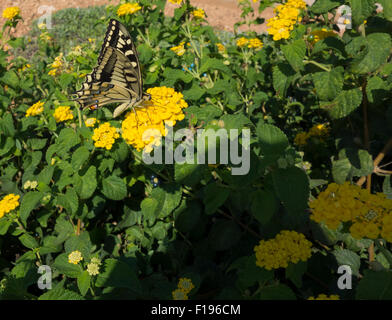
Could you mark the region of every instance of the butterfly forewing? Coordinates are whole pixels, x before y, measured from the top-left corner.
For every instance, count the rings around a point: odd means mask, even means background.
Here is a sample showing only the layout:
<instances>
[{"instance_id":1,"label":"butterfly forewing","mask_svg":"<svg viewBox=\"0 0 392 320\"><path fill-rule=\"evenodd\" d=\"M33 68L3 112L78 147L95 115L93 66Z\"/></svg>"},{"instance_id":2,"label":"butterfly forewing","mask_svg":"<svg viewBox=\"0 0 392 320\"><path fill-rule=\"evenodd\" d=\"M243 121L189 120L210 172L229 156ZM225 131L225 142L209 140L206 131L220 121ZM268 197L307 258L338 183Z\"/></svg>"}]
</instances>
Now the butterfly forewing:
<instances>
[{"instance_id":1,"label":"butterfly forewing","mask_svg":"<svg viewBox=\"0 0 392 320\"><path fill-rule=\"evenodd\" d=\"M90 74L87 75L81 89L76 92L77 96L76 100L80 103L82 108L93 107L98 108L106 104L113 103L123 103L120 107L115 110L114 116L116 116L133 105L142 98L143 94L142 89L142 81L140 67L135 46L128 32L124 26L116 20L112 19L109 24L101 51L99 56L97 65Z\"/></svg>"}]
</instances>

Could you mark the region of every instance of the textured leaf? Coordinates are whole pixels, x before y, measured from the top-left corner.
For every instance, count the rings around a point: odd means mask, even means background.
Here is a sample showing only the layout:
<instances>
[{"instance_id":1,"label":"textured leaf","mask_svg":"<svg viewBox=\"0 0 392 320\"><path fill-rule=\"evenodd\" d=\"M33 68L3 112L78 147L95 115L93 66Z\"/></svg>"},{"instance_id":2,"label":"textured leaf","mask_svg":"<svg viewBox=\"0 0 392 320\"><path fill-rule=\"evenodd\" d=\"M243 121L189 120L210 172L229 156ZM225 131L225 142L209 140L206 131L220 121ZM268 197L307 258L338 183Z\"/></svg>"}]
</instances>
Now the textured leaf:
<instances>
[{"instance_id":1,"label":"textured leaf","mask_svg":"<svg viewBox=\"0 0 392 320\"><path fill-rule=\"evenodd\" d=\"M131 266L125 262L115 259L110 258L105 260L104 272L99 275L96 281L96 287L106 287L127 288L137 293L141 291L141 286L139 280L137 276L137 272L136 268Z\"/></svg>"},{"instance_id":2,"label":"textured leaf","mask_svg":"<svg viewBox=\"0 0 392 320\"><path fill-rule=\"evenodd\" d=\"M305 56L306 52L306 45L303 39L297 40L287 45L281 46L281 49L284 55L291 66L295 71L299 71L304 69L304 65L303 60Z\"/></svg>"},{"instance_id":3,"label":"textured leaf","mask_svg":"<svg viewBox=\"0 0 392 320\"><path fill-rule=\"evenodd\" d=\"M120 200L124 199L127 195L127 187L124 181L120 178L116 176L111 176L102 180L102 193L108 198L112 200Z\"/></svg>"},{"instance_id":4,"label":"textured leaf","mask_svg":"<svg viewBox=\"0 0 392 320\"><path fill-rule=\"evenodd\" d=\"M295 72L290 65L285 63L281 63L273 67L273 84L274 88L276 91L277 95L282 97L286 96L287 90L288 89L295 74Z\"/></svg>"},{"instance_id":5,"label":"textured leaf","mask_svg":"<svg viewBox=\"0 0 392 320\"><path fill-rule=\"evenodd\" d=\"M351 70L353 73L364 74L376 71L379 68L385 63L387 62L387 58L389 57L392 46L391 38L389 34L385 33L372 33L365 38L365 49L356 56L352 64Z\"/></svg>"},{"instance_id":6,"label":"textured leaf","mask_svg":"<svg viewBox=\"0 0 392 320\"><path fill-rule=\"evenodd\" d=\"M260 223L264 225L268 223L272 217L277 211L279 207L279 204L273 192L269 190L257 190L254 195L251 206L251 213Z\"/></svg>"},{"instance_id":7,"label":"textured leaf","mask_svg":"<svg viewBox=\"0 0 392 320\"><path fill-rule=\"evenodd\" d=\"M359 107L362 101L362 94L361 89L357 88L355 89L347 90L340 93L338 97L334 100L332 109L330 110L330 114L334 119L338 119L343 118L347 116Z\"/></svg>"},{"instance_id":8,"label":"textured leaf","mask_svg":"<svg viewBox=\"0 0 392 320\"><path fill-rule=\"evenodd\" d=\"M220 186L215 183L211 183L204 188L204 194L203 201L205 206L206 214L211 214L215 213L218 208L223 205L228 197L230 192L229 189Z\"/></svg>"},{"instance_id":9,"label":"textured leaf","mask_svg":"<svg viewBox=\"0 0 392 320\"><path fill-rule=\"evenodd\" d=\"M381 271L377 272L369 270L365 270L365 274L359 283L357 287L356 295L356 299L361 300L392 300L392 272L388 271Z\"/></svg>"},{"instance_id":10,"label":"textured leaf","mask_svg":"<svg viewBox=\"0 0 392 320\"><path fill-rule=\"evenodd\" d=\"M334 69L329 72L318 72L313 74L313 80L315 85L317 96L318 94L319 99L323 101L327 101L335 99L339 95L342 90L343 86L343 75L344 69L339 67L339 68Z\"/></svg>"},{"instance_id":11,"label":"textured leaf","mask_svg":"<svg viewBox=\"0 0 392 320\"><path fill-rule=\"evenodd\" d=\"M75 292L62 288L56 288L49 290L38 298L38 300L84 300L84 298Z\"/></svg>"},{"instance_id":12,"label":"textured leaf","mask_svg":"<svg viewBox=\"0 0 392 320\"><path fill-rule=\"evenodd\" d=\"M289 167L291 168L274 170L272 173L273 182L275 191L285 207L296 222L296 217L300 218L300 217L305 215L305 211L307 207L309 196L309 181L307 176L305 172L299 168L295 167Z\"/></svg>"},{"instance_id":13,"label":"textured leaf","mask_svg":"<svg viewBox=\"0 0 392 320\"><path fill-rule=\"evenodd\" d=\"M335 8L343 4L343 1L337 0L316 0L316 2L311 6L310 10L315 13L318 14L323 14L329 12L330 10Z\"/></svg>"},{"instance_id":14,"label":"textured leaf","mask_svg":"<svg viewBox=\"0 0 392 320\"><path fill-rule=\"evenodd\" d=\"M259 123L256 131L261 148L261 152L265 155L274 155L278 156L283 153L288 146L289 145L288 140L286 136L278 127L268 124Z\"/></svg>"},{"instance_id":15,"label":"textured leaf","mask_svg":"<svg viewBox=\"0 0 392 320\"><path fill-rule=\"evenodd\" d=\"M55 260L53 264L53 268L57 269L60 273L72 278L76 278L83 272L82 268L80 264L72 264L68 262L68 255L67 253L63 253L58 256Z\"/></svg>"},{"instance_id":16,"label":"textured leaf","mask_svg":"<svg viewBox=\"0 0 392 320\"><path fill-rule=\"evenodd\" d=\"M333 255L334 255L339 265L347 265L351 267L352 273L353 274L357 276L359 275L360 262L360 258L356 253L351 251L347 249L339 249L333 251Z\"/></svg>"},{"instance_id":17,"label":"textured leaf","mask_svg":"<svg viewBox=\"0 0 392 320\"><path fill-rule=\"evenodd\" d=\"M23 196L20 207L20 215L22 222L26 222L30 214L37 206L40 202L44 195L44 194L40 192L32 191L33 192L29 192Z\"/></svg>"},{"instance_id":18,"label":"textured leaf","mask_svg":"<svg viewBox=\"0 0 392 320\"><path fill-rule=\"evenodd\" d=\"M375 7L375 0L349 0L350 8L351 6L353 22L358 25L363 23L372 13Z\"/></svg>"},{"instance_id":19,"label":"textured leaf","mask_svg":"<svg viewBox=\"0 0 392 320\"><path fill-rule=\"evenodd\" d=\"M95 191L96 187L97 187L96 172L96 167L94 166L90 166L86 172L82 175L75 175L75 189L81 199L87 199L91 197Z\"/></svg>"}]
</instances>

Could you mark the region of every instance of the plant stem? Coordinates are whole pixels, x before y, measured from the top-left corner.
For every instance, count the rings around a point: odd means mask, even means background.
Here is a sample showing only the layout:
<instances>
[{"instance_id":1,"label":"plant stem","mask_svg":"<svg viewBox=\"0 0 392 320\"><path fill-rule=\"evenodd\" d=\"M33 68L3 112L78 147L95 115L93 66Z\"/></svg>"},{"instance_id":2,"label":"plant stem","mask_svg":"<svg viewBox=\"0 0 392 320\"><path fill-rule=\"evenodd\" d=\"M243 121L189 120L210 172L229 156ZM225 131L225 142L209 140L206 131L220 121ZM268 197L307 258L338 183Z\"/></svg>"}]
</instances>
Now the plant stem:
<instances>
[{"instance_id":1,"label":"plant stem","mask_svg":"<svg viewBox=\"0 0 392 320\"><path fill-rule=\"evenodd\" d=\"M369 128L368 125L368 101L366 91L367 81L365 80L362 86L363 102L363 110L364 130L364 142L366 150L369 152L370 148ZM366 187L369 192L371 191L371 175L370 173L367 177L366 183ZM374 246L373 249L374 251Z\"/></svg>"},{"instance_id":2,"label":"plant stem","mask_svg":"<svg viewBox=\"0 0 392 320\"><path fill-rule=\"evenodd\" d=\"M374 161L374 167L376 168L388 152L391 148L392 150L392 138L390 138L387 143L384 147L382 151L378 154ZM366 181L366 177L362 177L357 181L356 185L360 186Z\"/></svg>"},{"instance_id":3,"label":"plant stem","mask_svg":"<svg viewBox=\"0 0 392 320\"><path fill-rule=\"evenodd\" d=\"M321 64L315 61L311 60L304 60L303 63L306 64L313 64L318 67L328 72L332 71L331 70L331 68Z\"/></svg>"}]
</instances>

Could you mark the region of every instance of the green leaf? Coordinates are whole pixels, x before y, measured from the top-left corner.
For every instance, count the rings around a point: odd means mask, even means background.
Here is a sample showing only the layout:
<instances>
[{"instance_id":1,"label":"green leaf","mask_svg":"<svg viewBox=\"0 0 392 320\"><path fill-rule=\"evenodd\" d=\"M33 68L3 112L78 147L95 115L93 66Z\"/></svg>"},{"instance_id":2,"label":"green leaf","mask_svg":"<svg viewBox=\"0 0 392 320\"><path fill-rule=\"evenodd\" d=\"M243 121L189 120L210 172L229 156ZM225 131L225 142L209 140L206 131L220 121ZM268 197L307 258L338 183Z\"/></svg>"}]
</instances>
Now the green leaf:
<instances>
[{"instance_id":1,"label":"green leaf","mask_svg":"<svg viewBox=\"0 0 392 320\"><path fill-rule=\"evenodd\" d=\"M348 0L352 11L352 15L353 21L356 25L359 25L363 23L372 13L375 7L375 0Z\"/></svg>"},{"instance_id":2,"label":"green leaf","mask_svg":"<svg viewBox=\"0 0 392 320\"><path fill-rule=\"evenodd\" d=\"M72 168L76 171L78 171L88 158L90 154L89 150L84 146L81 146L73 153L71 162Z\"/></svg>"},{"instance_id":3,"label":"green leaf","mask_svg":"<svg viewBox=\"0 0 392 320\"><path fill-rule=\"evenodd\" d=\"M49 290L38 298L38 300L84 300L84 298L75 292L62 288L56 288Z\"/></svg>"},{"instance_id":4,"label":"green leaf","mask_svg":"<svg viewBox=\"0 0 392 320\"><path fill-rule=\"evenodd\" d=\"M390 35L386 33L372 33L365 38L365 48L359 53L357 53L352 63L351 72L359 74L365 74L376 71L379 68L386 62L390 54L390 51L392 47L392 43Z\"/></svg>"},{"instance_id":5,"label":"green leaf","mask_svg":"<svg viewBox=\"0 0 392 320\"><path fill-rule=\"evenodd\" d=\"M203 171L204 167L197 164L187 164L189 163L180 164L176 162L174 166L175 170L175 178L176 182L181 183L183 183L189 186L199 183L203 175Z\"/></svg>"},{"instance_id":6,"label":"green leaf","mask_svg":"<svg viewBox=\"0 0 392 320\"><path fill-rule=\"evenodd\" d=\"M68 253L63 253L58 256L55 260L53 264L53 268L57 269L59 273L63 274L71 278L77 278L83 271L83 270L80 264L75 264L77 265L68 262Z\"/></svg>"},{"instance_id":7,"label":"green leaf","mask_svg":"<svg viewBox=\"0 0 392 320\"><path fill-rule=\"evenodd\" d=\"M343 75L344 71L342 67L339 67L334 69L329 72L318 72L313 74L313 79L315 86L317 94L320 100L325 101L333 100L339 95L342 90L343 86Z\"/></svg>"},{"instance_id":8,"label":"green leaf","mask_svg":"<svg viewBox=\"0 0 392 320\"><path fill-rule=\"evenodd\" d=\"M73 80L73 75L69 73L62 73L59 78L60 86L63 88L65 88L69 86Z\"/></svg>"},{"instance_id":9,"label":"green leaf","mask_svg":"<svg viewBox=\"0 0 392 320\"><path fill-rule=\"evenodd\" d=\"M204 58L203 60L202 58L201 66L199 72L200 74L213 70L218 70L223 72L227 74L231 74L231 72L229 68L225 65L224 64L221 59L211 58Z\"/></svg>"},{"instance_id":10,"label":"green leaf","mask_svg":"<svg viewBox=\"0 0 392 320\"><path fill-rule=\"evenodd\" d=\"M14 122L13 118L11 114L7 112L8 113L3 114L2 118L0 118L0 133L5 135L6 136L10 137L14 137L16 131L15 129Z\"/></svg>"},{"instance_id":11,"label":"green leaf","mask_svg":"<svg viewBox=\"0 0 392 320\"><path fill-rule=\"evenodd\" d=\"M307 206L310 192L309 185L309 179L304 171L297 167L292 167L285 169L278 169L273 171L272 175L274 187L276 193L282 202L284 206L295 221L298 221L296 217L300 218L304 216L306 211Z\"/></svg>"},{"instance_id":12,"label":"green leaf","mask_svg":"<svg viewBox=\"0 0 392 320\"><path fill-rule=\"evenodd\" d=\"M168 84L173 85L179 80L184 81L182 82L188 83L192 81L193 77L191 74L186 73L183 71L178 69L166 68L163 73L163 77L168 80Z\"/></svg>"},{"instance_id":13,"label":"green leaf","mask_svg":"<svg viewBox=\"0 0 392 320\"><path fill-rule=\"evenodd\" d=\"M224 204L228 197L230 192L229 189L220 186L216 183L212 183L207 185L204 189L204 193L203 202L205 206L206 215L207 214L212 214L216 212L218 208L222 206Z\"/></svg>"},{"instance_id":14,"label":"green leaf","mask_svg":"<svg viewBox=\"0 0 392 320\"><path fill-rule=\"evenodd\" d=\"M281 63L273 67L273 86L278 96L282 97L286 96L287 90L289 87L293 78L296 73L289 64L285 63Z\"/></svg>"},{"instance_id":15,"label":"green leaf","mask_svg":"<svg viewBox=\"0 0 392 320\"><path fill-rule=\"evenodd\" d=\"M182 92L184 96L184 99L189 100L198 100L203 96L206 91L206 90L200 87L200 85L195 82L194 81L191 88Z\"/></svg>"},{"instance_id":16,"label":"green leaf","mask_svg":"<svg viewBox=\"0 0 392 320\"><path fill-rule=\"evenodd\" d=\"M127 195L127 187L125 183L122 179L114 175L109 177L102 180L102 192L108 199L115 200L123 200Z\"/></svg>"},{"instance_id":17,"label":"green leaf","mask_svg":"<svg viewBox=\"0 0 392 320\"><path fill-rule=\"evenodd\" d=\"M137 270L135 266L132 266L120 260L110 258L105 260L105 270L103 273L99 274L95 284L98 287L104 287L127 288L136 293L141 293L141 286L139 280L137 276Z\"/></svg>"},{"instance_id":18,"label":"green leaf","mask_svg":"<svg viewBox=\"0 0 392 320\"><path fill-rule=\"evenodd\" d=\"M256 265L256 260L254 255L250 256L244 256L238 259L228 268L227 273L233 269L237 269L238 279L237 283L243 290L247 289L257 283L264 285L268 281L273 279L274 275L274 271L270 270L269 271Z\"/></svg>"},{"instance_id":19,"label":"green leaf","mask_svg":"<svg viewBox=\"0 0 392 320\"><path fill-rule=\"evenodd\" d=\"M75 190L71 188L68 188L65 194L59 194L57 197L57 205L64 207L65 210L69 213L73 215L77 212L79 206L79 202L77 194Z\"/></svg>"},{"instance_id":20,"label":"green leaf","mask_svg":"<svg viewBox=\"0 0 392 320\"><path fill-rule=\"evenodd\" d=\"M207 105L203 107L191 106L185 109L184 110L184 111L187 115L188 120L195 118L194 117L199 121L209 121L218 117L222 114L222 112L219 108L212 105Z\"/></svg>"},{"instance_id":21,"label":"green leaf","mask_svg":"<svg viewBox=\"0 0 392 320\"><path fill-rule=\"evenodd\" d=\"M19 237L19 239L24 246L30 249L34 249L39 247L39 245L36 239L32 236L27 233L25 233Z\"/></svg>"},{"instance_id":22,"label":"green leaf","mask_svg":"<svg viewBox=\"0 0 392 320\"><path fill-rule=\"evenodd\" d=\"M89 259L90 257L93 245L92 245L89 234L87 231L83 231L79 236L74 234L69 238L67 240L64 245L65 253L69 254L74 251L80 251L84 260Z\"/></svg>"},{"instance_id":23,"label":"green leaf","mask_svg":"<svg viewBox=\"0 0 392 320\"><path fill-rule=\"evenodd\" d=\"M266 225L277 211L279 207L279 204L273 192L269 190L257 190L254 195L251 206L251 213L262 225Z\"/></svg>"},{"instance_id":24,"label":"green leaf","mask_svg":"<svg viewBox=\"0 0 392 320\"><path fill-rule=\"evenodd\" d=\"M333 160L332 167L332 173L334 181L339 184L343 184L348 178L351 170L351 165L349 160L347 159L342 159L334 161Z\"/></svg>"},{"instance_id":25,"label":"green leaf","mask_svg":"<svg viewBox=\"0 0 392 320\"><path fill-rule=\"evenodd\" d=\"M76 132L73 129L69 128L66 128L62 129L57 140L58 148L60 150L64 152L75 146L80 143L80 138Z\"/></svg>"},{"instance_id":26,"label":"green leaf","mask_svg":"<svg viewBox=\"0 0 392 320\"><path fill-rule=\"evenodd\" d=\"M0 235L5 235L7 232L12 223L13 222L9 220L4 218L5 219L0 218Z\"/></svg>"},{"instance_id":27,"label":"green leaf","mask_svg":"<svg viewBox=\"0 0 392 320\"><path fill-rule=\"evenodd\" d=\"M5 72L2 78L1 79L5 84L15 89L17 88L19 83L19 79L15 71L11 70L6 72Z\"/></svg>"},{"instance_id":28,"label":"green leaf","mask_svg":"<svg viewBox=\"0 0 392 320\"><path fill-rule=\"evenodd\" d=\"M261 148L261 152L265 155L273 155L277 157L282 154L289 145L287 136L277 127L272 125L259 122L256 131Z\"/></svg>"},{"instance_id":29,"label":"green leaf","mask_svg":"<svg viewBox=\"0 0 392 320\"><path fill-rule=\"evenodd\" d=\"M82 296L85 296L87 292L90 287L90 283L91 277L87 271L88 270L86 270L79 274L79 275L77 278L77 285Z\"/></svg>"},{"instance_id":30,"label":"green leaf","mask_svg":"<svg viewBox=\"0 0 392 320\"><path fill-rule=\"evenodd\" d=\"M359 107L362 101L362 91L358 88L354 89L342 91L333 102L333 106L330 112L331 117L335 119L339 119L343 118L347 116Z\"/></svg>"},{"instance_id":31,"label":"green leaf","mask_svg":"<svg viewBox=\"0 0 392 320\"><path fill-rule=\"evenodd\" d=\"M376 76L373 77L369 79L366 87L366 91L368 99L370 103L378 104L382 104L388 96L389 94L389 90L387 82Z\"/></svg>"},{"instance_id":32,"label":"green leaf","mask_svg":"<svg viewBox=\"0 0 392 320\"><path fill-rule=\"evenodd\" d=\"M369 270L365 270L364 276L359 283L357 287L356 294L356 300L392 300L392 272L388 271L381 271L377 272Z\"/></svg>"},{"instance_id":33,"label":"green leaf","mask_svg":"<svg viewBox=\"0 0 392 320\"><path fill-rule=\"evenodd\" d=\"M383 8L383 13L385 18L386 18L390 21L392 21L392 2L389 0L378 0L377 2L381 4Z\"/></svg>"},{"instance_id":34,"label":"green leaf","mask_svg":"<svg viewBox=\"0 0 392 320\"><path fill-rule=\"evenodd\" d=\"M359 275L360 261L360 257L354 252L347 249L337 249L339 250L334 250L332 253L335 257L339 265L347 265L351 267L352 273L353 274L357 276Z\"/></svg>"},{"instance_id":35,"label":"green leaf","mask_svg":"<svg viewBox=\"0 0 392 320\"><path fill-rule=\"evenodd\" d=\"M32 191L33 192L29 192L23 196L21 203L20 210L20 215L22 222L26 223L27 220L30 214L37 206L40 202L44 195L44 193Z\"/></svg>"},{"instance_id":36,"label":"green leaf","mask_svg":"<svg viewBox=\"0 0 392 320\"><path fill-rule=\"evenodd\" d=\"M340 0L316 0L316 1L310 8L311 11L316 14L321 14L328 13L330 10L335 8L343 4L344 2Z\"/></svg>"},{"instance_id":37,"label":"green leaf","mask_svg":"<svg viewBox=\"0 0 392 320\"><path fill-rule=\"evenodd\" d=\"M284 55L291 66L297 72L304 69L304 65L303 60L305 58L306 50L306 45L304 40L300 39L293 42L287 45L281 46L281 49Z\"/></svg>"},{"instance_id":38,"label":"green leaf","mask_svg":"<svg viewBox=\"0 0 392 320\"><path fill-rule=\"evenodd\" d=\"M162 185L162 187L153 189L149 197L144 199L141 204L141 209L143 216L152 222L159 217L163 218L169 215L180 203L182 194L181 189L178 185L174 184L170 184L166 185Z\"/></svg>"},{"instance_id":39,"label":"green leaf","mask_svg":"<svg viewBox=\"0 0 392 320\"><path fill-rule=\"evenodd\" d=\"M295 264L293 263L289 263L289 264L285 271L286 278L291 280L298 288L302 288L302 278L307 269L307 262L299 261L299 262Z\"/></svg>"},{"instance_id":40,"label":"green leaf","mask_svg":"<svg viewBox=\"0 0 392 320\"><path fill-rule=\"evenodd\" d=\"M86 172L82 175L80 175L76 174L74 178L75 184L74 182L75 189L81 199L87 199L91 197L95 191L97 187L96 172L96 167L94 166L90 166Z\"/></svg>"}]
</instances>

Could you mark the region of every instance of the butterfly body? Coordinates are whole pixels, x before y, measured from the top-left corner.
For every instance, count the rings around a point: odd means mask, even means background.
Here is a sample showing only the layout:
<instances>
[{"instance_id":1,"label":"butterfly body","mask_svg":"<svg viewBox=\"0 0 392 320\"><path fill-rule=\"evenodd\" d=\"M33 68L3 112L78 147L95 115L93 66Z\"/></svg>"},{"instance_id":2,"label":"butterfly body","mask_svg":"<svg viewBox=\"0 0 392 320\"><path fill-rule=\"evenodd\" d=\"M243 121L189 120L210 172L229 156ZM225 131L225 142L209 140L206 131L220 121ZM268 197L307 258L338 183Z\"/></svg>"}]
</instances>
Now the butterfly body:
<instances>
[{"instance_id":1,"label":"butterfly body","mask_svg":"<svg viewBox=\"0 0 392 320\"><path fill-rule=\"evenodd\" d=\"M98 60L97 65L90 74L87 75L81 89L76 92L77 97L74 100L79 102L81 109L89 108L94 110L99 108L104 105L112 103L121 103L114 111L113 116L116 117L127 110L139 107L145 101L150 100L150 95L142 92L143 85L139 61L138 58L136 48L126 28L117 20L111 19L108 27Z\"/></svg>"}]
</instances>

